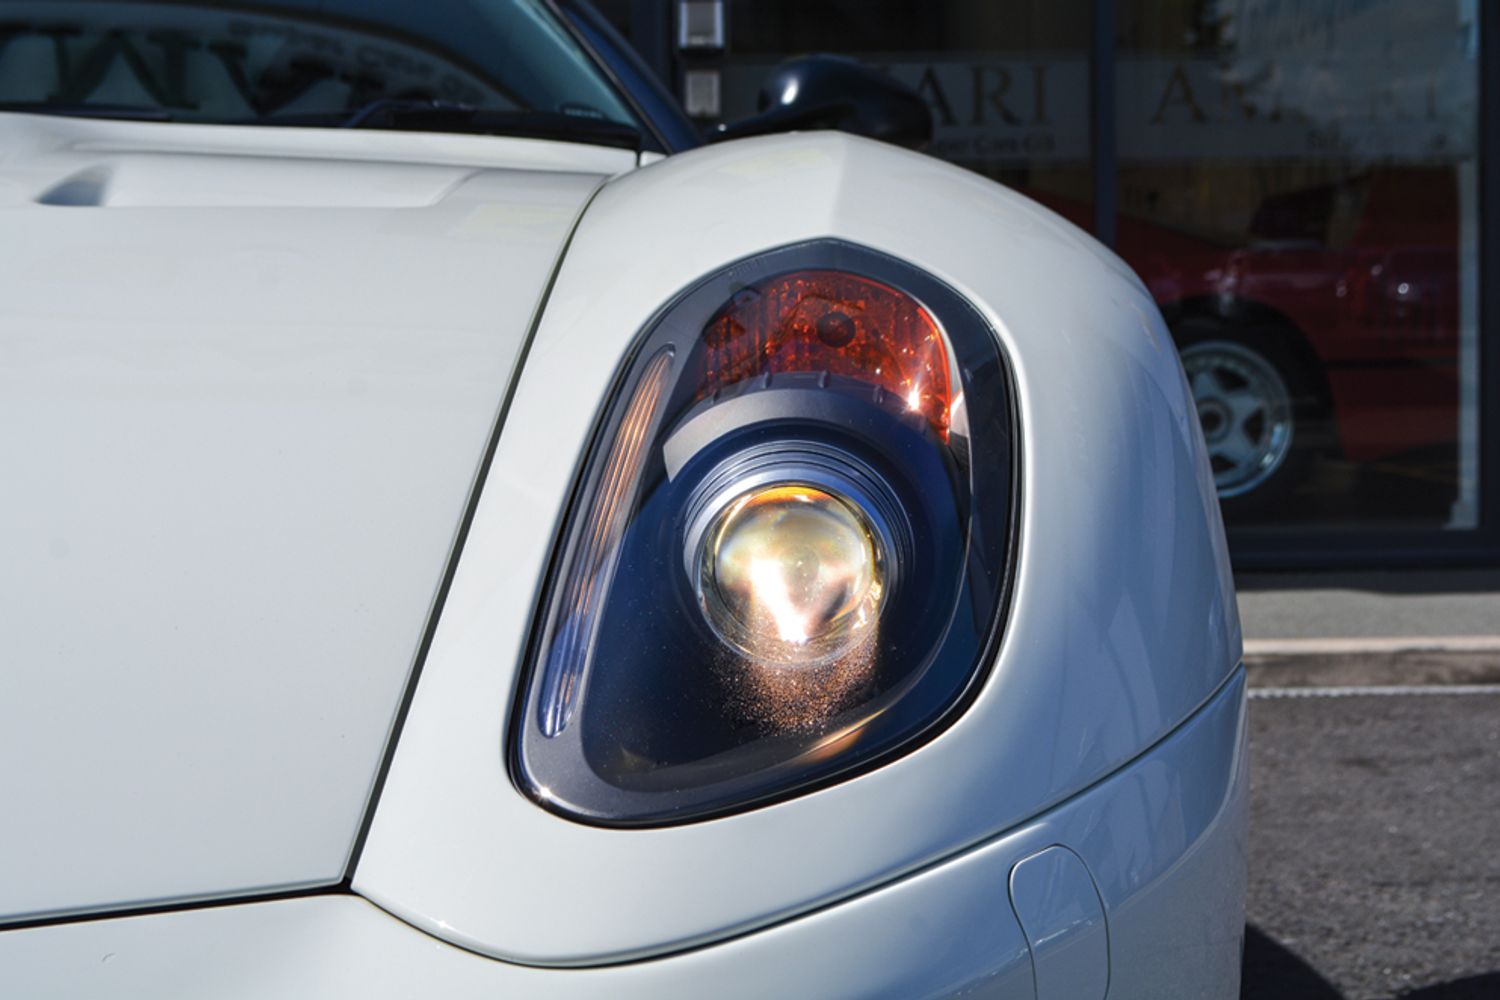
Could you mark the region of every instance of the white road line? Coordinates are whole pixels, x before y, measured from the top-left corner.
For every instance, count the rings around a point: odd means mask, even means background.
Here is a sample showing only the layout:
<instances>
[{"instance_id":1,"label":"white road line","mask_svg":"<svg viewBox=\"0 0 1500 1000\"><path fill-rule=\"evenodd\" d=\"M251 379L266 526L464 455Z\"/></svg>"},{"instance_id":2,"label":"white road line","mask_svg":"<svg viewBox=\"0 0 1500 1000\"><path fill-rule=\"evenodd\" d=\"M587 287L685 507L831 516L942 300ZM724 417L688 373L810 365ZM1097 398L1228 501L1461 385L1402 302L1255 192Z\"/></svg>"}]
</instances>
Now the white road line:
<instances>
[{"instance_id":1,"label":"white road line","mask_svg":"<svg viewBox=\"0 0 1500 1000\"><path fill-rule=\"evenodd\" d=\"M1417 636L1387 637L1244 639L1244 651L1246 656L1273 656L1379 654L1419 652L1449 652L1500 653L1500 635L1466 635L1462 636Z\"/></svg>"},{"instance_id":2,"label":"white road line","mask_svg":"<svg viewBox=\"0 0 1500 1000\"><path fill-rule=\"evenodd\" d=\"M1376 697L1413 696L1445 696L1500 695L1500 684L1484 684L1474 685L1454 684L1456 685L1360 686L1310 687L1280 687L1250 688L1247 696L1252 699L1325 698L1371 696Z\"/></svg>"}]
</instances>

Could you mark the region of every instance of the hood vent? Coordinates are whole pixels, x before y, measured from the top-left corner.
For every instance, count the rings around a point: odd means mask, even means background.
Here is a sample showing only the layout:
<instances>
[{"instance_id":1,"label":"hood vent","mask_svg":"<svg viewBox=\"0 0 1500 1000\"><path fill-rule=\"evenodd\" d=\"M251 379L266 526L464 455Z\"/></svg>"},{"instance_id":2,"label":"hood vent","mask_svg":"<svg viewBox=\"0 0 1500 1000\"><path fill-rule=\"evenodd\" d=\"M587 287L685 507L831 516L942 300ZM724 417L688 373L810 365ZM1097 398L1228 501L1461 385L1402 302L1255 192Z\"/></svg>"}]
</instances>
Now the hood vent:
<instances>
[{"instance_id":1,"label":"hood vent","mask_svg":"<svg viewBox=\"0 0 1500 1000\"><path fill-rule=\"evenodd\" d=\"M108 166L96 166L79 171L46 191L36 199L39 204L59 206L102 206L105 202L105 198L112 171Z\"/></svg>"},{"instance_id":2,"label":"hood vent","mask_svg":"<svg viewBox=\"0 0 1500 1000\"><path fill-rule=\"evenodd\" d=\"M227 156L187 153L127 153L78 169L34 198L39 204L70 207L325 208L398 209L435 205L476 171L467 167L420 164L372 163L333 159Z\"/></svg>"}]
</instances>

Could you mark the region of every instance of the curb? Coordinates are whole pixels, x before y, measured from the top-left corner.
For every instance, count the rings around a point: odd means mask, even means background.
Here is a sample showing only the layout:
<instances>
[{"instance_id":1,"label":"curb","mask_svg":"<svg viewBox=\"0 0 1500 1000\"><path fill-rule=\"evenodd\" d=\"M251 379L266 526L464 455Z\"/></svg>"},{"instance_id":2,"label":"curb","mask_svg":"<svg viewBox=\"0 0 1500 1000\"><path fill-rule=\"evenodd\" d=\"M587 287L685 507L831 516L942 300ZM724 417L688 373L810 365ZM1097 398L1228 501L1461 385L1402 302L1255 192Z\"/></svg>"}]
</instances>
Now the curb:
<instances>
[{"instance_id":1,"label":"curb","mask_svg":"<svg viewBox=\"0 0 1500 1000\"><path fill-rule=\"evenodd\" d=\"M1500 636L1394 637L1279 639L1247 639L1244 643L1244 658L1250 688L1412 687L1454 685L1500 685Z\"/></svg>"}]
</instances>

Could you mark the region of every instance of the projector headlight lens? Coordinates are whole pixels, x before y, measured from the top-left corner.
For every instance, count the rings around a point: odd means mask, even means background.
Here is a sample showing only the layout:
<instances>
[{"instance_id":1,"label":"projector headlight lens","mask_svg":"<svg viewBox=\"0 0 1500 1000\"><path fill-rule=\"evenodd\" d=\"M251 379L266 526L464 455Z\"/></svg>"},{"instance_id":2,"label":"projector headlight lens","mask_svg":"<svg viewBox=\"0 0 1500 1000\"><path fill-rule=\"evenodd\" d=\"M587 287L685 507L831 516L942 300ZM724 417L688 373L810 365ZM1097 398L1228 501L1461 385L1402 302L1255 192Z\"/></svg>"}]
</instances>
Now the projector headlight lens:
<instances>
[{"instance_id":1,"label":"projector headlight lens","mask_svg":"<svg viewBox=\"0 0 1500 1000\"><path fill-rule=\"evenodd\" d=\"M720 638L756 660L792 666L821 664L845 654L875 633L883 596L885 552L868 514L847 498L809 484L781 484L750 490L721 510L701 542L698 596L708 621Z\"/></svg>"}]
</instances>

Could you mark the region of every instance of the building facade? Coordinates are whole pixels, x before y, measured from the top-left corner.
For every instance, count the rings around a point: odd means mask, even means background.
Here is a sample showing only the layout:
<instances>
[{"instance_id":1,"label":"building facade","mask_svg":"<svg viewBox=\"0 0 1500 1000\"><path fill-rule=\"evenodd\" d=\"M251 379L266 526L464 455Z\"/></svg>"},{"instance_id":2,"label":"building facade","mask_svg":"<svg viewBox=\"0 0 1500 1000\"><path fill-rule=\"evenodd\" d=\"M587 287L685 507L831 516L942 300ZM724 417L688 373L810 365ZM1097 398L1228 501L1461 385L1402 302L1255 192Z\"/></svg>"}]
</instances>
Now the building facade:
<instances>
[{"instance_id":1,"label":"building facade","mask_svg":"<svg viewBox=\"0 0 1500 1000\"><path fill-rule=\"evenodd\" d=\"M1092 232L1137 269L1168 319L1194 389L1238 566L1286 568L1488 562L1500 555L1500 319L1500 275L1488 249L1500 238L1491 118L1497 32L1474 0L618 0L598 6L636 45L706 128L755 113L762 78L778 61L802 53L831 51L879 66L926 97L937 129L928 151L1021 190Z\"/></svg>"}]
</instances>

